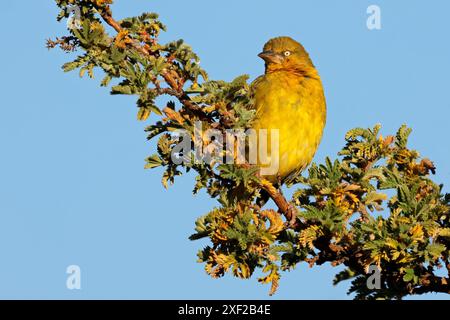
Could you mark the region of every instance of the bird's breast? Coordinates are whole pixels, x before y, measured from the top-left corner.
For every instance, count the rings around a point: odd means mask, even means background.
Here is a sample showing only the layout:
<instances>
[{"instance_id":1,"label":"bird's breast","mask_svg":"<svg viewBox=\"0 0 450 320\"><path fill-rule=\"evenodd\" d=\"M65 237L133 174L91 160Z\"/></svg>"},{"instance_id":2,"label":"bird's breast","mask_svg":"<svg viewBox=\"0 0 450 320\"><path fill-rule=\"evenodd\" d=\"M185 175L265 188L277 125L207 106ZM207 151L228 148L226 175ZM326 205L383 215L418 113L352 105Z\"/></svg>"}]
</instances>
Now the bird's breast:
<instances>
[{"instance_id":1,"label":"bird's breast","mask_svg":"<svg viewBox=\"0 0 450 320\"><path fill-rule=\"evenodd\" d=\"M277 175L283 178L296 171L304 169L311 161L316 151L321 138L326 119L326 105L322 85L320 79L302 77L279 72L281 73L267 74L259 79L254 90L255 104L257 112L254 129L278 130L279 140L278 149L279 167ZM269 138L267 145L268 152L274 155ZM269 179L275 181L275 175L270 175ZM262 167L265 163L259 163Z\"/></svg>"}]
</instances>

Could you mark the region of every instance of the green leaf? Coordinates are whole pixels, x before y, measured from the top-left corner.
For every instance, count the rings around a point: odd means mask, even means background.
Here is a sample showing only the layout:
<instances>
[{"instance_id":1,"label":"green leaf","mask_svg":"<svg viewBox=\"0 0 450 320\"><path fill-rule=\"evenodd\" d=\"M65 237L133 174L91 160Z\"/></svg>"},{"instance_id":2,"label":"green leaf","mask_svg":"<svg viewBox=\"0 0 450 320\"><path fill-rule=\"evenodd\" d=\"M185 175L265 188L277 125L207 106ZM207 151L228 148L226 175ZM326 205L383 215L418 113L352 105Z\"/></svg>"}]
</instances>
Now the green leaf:
<instances>
[{"instance_id":1,"label":"green leaf","mask_svg":"<svg viewBox=\"0 0 450 320\"><path fill-rule=\"evenodd\" d=\"M128 85L115 85L117 86L113 86L111 90L111 94L115 95L116 94L122 94L129 95L133 94L132 88Z\"/></svg>"},{"instance_id":2,"label":"green leaf","mask_svg":"<svg viewBox=\"0 0 450 320\"><path fill-rule=\"evenodd\" d=\"M146 164L144 168L147 169L149 169L161 166L163 165L163 160L158 156L160 155L154 154L146 159L147 164Z\"/></svg>"},{"instance_id":3,"label":"green leaf","mask_svg":"<svg viewBox=\"0 0 450 320\"><path fill-rule=\"evenodd\" d=\"M403 279L405 282L409 282L413 280L415 275L415 274L413 269L406 269L405 272L406 270L404 277L403 275Z\"/></svg>"},{"instance_id":4,"label":"green leaf","mask_svg":"<svg viewBox=\"0 0 450 320\"><path fill-rule=\"evenodd\" d=\"M150 110L144 107L141 108L140 107L137 115L137 119L140 121L144 121L147 120L150 115Z\"/></svg>"},{"instance_id":5,"label":"green leaf","mask_svg":"<svg viewBox=\"0 0 450 320\"><path fill-rule=\"evenodd\" d=\"M446 250L446 246L442 244L434 243L428 245L426 250L428 251L432 258L437 259L435 258L439 258L442 253L442 252Z\"/></svg>"}]
</instances>

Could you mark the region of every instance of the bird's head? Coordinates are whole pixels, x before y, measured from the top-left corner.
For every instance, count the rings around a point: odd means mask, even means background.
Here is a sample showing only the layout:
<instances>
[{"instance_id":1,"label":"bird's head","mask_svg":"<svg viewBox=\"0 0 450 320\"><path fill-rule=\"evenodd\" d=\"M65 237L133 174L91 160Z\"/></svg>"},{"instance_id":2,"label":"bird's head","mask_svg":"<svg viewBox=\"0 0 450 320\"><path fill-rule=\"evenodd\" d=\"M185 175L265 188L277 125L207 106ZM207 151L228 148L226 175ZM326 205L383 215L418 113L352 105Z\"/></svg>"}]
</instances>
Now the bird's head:
<instances>
[{"instance_id":1,"label":"bird's head","mask_svg":"<svg viewBox=\"0 0 450 320\"><path fill-rule=\"evenodd\" d=\"M308 54L302 45L298 42L289 37L279 37L269 40L264 46L263 51L258 56L265 61L266 69L266 73L282 70L290 71L305 74L315 71L314 66Z\"/></svg>"}]
</instances>

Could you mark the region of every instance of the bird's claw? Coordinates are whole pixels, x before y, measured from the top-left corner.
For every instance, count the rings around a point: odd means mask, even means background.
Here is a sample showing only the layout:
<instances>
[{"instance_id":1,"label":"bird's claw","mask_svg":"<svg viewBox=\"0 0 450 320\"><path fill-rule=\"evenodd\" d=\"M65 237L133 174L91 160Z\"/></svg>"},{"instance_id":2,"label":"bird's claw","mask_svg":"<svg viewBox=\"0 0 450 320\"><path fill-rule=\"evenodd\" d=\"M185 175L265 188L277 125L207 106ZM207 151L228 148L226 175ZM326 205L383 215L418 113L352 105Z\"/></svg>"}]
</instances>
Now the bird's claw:
<instances>
[{"instance_id":1,"label":"bird's claw","mask_svg":"<svg viewBox=\"0 0 450 320\"><path fill-rule=\"evenodd\" d=\"M293 204L289 204L288 212L288 216L290 216L290 220L285 222L285 227L288 229L294 229L296 228L298 224L297 219L297 209Z\"/></svg>"}]
</instances>

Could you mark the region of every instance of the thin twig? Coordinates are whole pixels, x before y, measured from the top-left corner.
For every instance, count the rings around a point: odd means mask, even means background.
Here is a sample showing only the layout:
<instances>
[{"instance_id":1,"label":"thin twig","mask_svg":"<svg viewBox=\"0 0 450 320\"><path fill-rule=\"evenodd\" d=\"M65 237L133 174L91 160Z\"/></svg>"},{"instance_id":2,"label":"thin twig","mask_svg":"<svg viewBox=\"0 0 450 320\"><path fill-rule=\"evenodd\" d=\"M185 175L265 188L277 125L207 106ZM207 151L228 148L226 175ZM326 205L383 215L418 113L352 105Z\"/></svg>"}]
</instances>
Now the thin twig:
<instances>
[{"instance_id":1,"label":"thin twig","mask_svg":"<svg viewBox=\"0 0 450 320\"><path fill-rule=\"evenodd\" d=\"M170 87L173 90L167 93L175 97L187 108L199 114L203 113L204 114L200 107L196 105L192 102L187 94L180 88L179 83L184 83L184 81L178 81L179 76L174 72L169 71L171 70L163 70L161 74L165 81ZM113 18L111 11L109 7L106 7L99 11L99 13L103 20L109 25L117 32L122 32L123 28L119 25L121 24ZM134 40L131 44L134 48L142 54L148 56L153 55L149 51L138 42Z\"/></svg>"}]
</instances>

